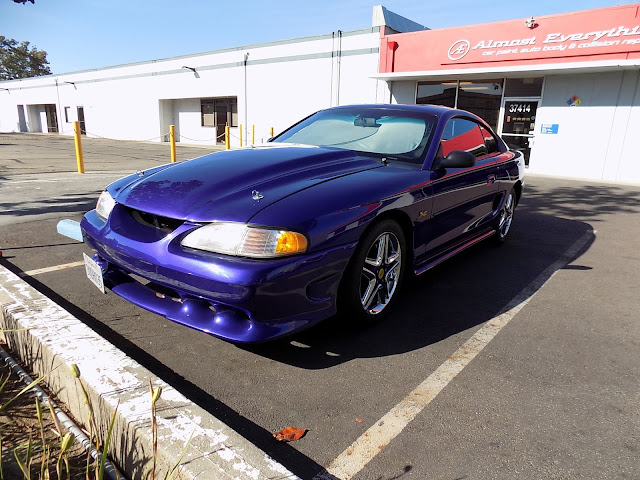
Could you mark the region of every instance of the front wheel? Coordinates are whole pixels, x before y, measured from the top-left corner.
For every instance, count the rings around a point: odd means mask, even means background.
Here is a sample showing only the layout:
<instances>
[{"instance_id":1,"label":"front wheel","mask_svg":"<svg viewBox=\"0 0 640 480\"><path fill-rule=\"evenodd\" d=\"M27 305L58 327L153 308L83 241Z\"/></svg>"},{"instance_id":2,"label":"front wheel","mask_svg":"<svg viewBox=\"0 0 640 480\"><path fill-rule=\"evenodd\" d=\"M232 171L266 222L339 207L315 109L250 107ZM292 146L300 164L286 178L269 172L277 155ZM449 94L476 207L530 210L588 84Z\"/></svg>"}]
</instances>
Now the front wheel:
<instances>
[{"instance_id":1,"label":"front wheel","mask_svg":"<svg viewBox=\"0 0 640 480\"><path fill-rule=\"evenodd\" d=\"M406 263L405 238L403 231L396 221L388 219L375 224L361 239L342 279L339 297L339 307L348 314L356 321L362 323L371 323L379 321L389 312L390 306L397 298L402 282Z\"/></svg>"},{"instance_id":2,"label":"front wheel","mask_svg":"<svg viewBox=\"0 0 640 480\"><path fill-rule=\"evenodd\" d=\"M514 190L512 189L507 196L500 212L496 229L496 234L495 238L498 245L504 243L511 228L516 206L516 199Z\"/></svg>"}]
</instances>

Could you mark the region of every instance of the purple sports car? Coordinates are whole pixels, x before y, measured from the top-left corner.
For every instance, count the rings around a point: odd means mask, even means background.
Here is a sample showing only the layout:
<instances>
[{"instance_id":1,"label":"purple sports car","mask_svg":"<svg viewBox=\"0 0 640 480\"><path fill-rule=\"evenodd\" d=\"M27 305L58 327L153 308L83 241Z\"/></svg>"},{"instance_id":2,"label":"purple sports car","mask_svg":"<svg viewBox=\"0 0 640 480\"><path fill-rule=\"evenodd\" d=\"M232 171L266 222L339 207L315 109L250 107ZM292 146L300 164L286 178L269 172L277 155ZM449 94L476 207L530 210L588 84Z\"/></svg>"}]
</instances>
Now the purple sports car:
<instances>
[{"instance_id":1,"label":"purple sports car","mask_svg":"<svg viewBox=\"0 0 640 480\"><path fill-rule=\"evenodd\" d=\"M184 162L160 166L116 181L99 196L96 209L86 213L81 223L83 238L95 251L93 258L86 257L88 272L94 281L135 304L181 324L235 342L261 342L285 335L320 321L341 311L349 321L374 322L388 315L408 274L420 274L473 244L490 237L499 244L506 239L523 187L524 162L520 152L511 152L483 120L468 112L436 106L367 105L330 108L313 114L262 145L212 154Z\"/></svg>"}]
</instances>

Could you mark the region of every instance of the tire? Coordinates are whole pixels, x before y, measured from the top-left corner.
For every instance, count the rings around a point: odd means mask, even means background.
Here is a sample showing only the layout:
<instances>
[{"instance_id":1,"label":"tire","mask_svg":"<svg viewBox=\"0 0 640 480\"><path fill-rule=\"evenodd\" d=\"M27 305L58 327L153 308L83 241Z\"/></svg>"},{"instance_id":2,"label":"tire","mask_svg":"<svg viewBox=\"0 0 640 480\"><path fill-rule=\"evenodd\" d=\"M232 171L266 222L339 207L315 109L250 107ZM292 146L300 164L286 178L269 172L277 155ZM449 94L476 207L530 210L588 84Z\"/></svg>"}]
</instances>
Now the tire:
<instances>
[{"instance_id":1,"label":"tire","mask_svg":"<svg viewBox=\"0 0 640 480\"><path fill-rule=\"evenodd\" d=\"M398 223L391 219L387 219L375 223L361 238L343 276L338 297L338 307L341 312L347 314L355 323L368 324L376 323L386 317L399 295L405 274L407 249L404 232Z\"/></svg>"},{"instance_id":2,"label":"tire","mask_svg":"<svg viewBox=\"0 0 640 480\"><path fill-rule=\"evenodd\" d=\"M496 234L494 237L496 245L502 245L506 240L511 228L516 206L516 195L514 190L512 189L508 194L502 206L501 207L496 226Z\"/></svg>"}]
</instances>

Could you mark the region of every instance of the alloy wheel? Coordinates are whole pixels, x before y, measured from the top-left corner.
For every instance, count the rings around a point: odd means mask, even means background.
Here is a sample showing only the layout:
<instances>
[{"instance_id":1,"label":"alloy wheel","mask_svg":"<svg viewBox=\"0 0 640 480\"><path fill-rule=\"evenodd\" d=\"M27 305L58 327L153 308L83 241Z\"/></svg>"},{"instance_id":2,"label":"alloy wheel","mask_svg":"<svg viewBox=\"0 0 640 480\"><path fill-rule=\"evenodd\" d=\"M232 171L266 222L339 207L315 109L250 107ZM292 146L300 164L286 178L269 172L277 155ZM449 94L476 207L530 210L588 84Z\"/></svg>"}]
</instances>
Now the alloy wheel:
<instances>
[{"instance_id":1,"label":"alloy wheel","mask_svg":"<svg viewBox=\"0 0 640 480\"><path fill-rule=\"evenodd\" d=\"M402 257L401 244L397 236L391 232L383 232L372 243L365 257L361 273L360 288L360 299L362 307L366 312L372 315L380 314L389 303L395 292L399 282L401 273Z\"/></svg>"},{"instance_id":2,"label":"alloy wheel","mask_svg":"<svg viewBox=\"0 0 640 480\"><path fill-rule=\"evenodd\" d=\"M498 234L502 240L507 236L512 222L515 208L513 191L508 196L502 209L499 223L498 228Z\"/></svg>"}]
</instances>

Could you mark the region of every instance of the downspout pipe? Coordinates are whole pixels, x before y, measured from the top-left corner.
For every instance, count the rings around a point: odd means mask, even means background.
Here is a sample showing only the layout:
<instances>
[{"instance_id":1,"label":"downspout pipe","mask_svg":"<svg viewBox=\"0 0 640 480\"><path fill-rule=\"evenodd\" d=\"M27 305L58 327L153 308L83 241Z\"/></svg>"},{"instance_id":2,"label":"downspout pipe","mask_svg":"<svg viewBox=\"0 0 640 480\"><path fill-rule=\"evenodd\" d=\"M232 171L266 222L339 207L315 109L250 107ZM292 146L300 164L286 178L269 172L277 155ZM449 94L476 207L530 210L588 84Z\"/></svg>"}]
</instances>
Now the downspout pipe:
<instances>
[{"instance_id":1,"label":"downspout pipe","mask_svg":"<svg viewBox=\"0 0 640 480\"><path fill-rule=\"evenodd\" d=\"M337 76L336 99L336 105L339 106L340 104L340 93L341 73L341 69L342 47L342 40L343 32L340 30L338 30L338 41L337 64Z\"/></svg>"},{"instance_id":2,"label":"downspout pipe","mask_svg":"<svg viewBox=\"0 0 640 480\"><path fill-rule=\"evenodd\" d=\"M245 130L244 134L245 138L244 145L248 145L248 142L246 140L246 136L249 128L248 121L248 109L247 105L248 101L247 75L247 66L248 60L250 53L246 52L244 55L244 62L243 60L244 68L244 106Z\"/></svg>"}]
</instances>

